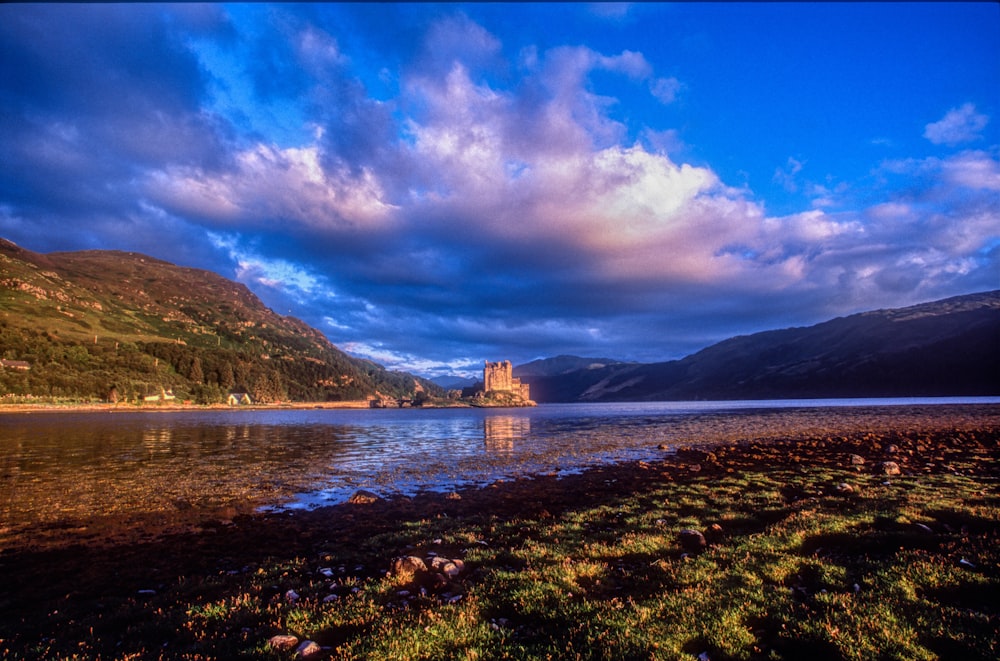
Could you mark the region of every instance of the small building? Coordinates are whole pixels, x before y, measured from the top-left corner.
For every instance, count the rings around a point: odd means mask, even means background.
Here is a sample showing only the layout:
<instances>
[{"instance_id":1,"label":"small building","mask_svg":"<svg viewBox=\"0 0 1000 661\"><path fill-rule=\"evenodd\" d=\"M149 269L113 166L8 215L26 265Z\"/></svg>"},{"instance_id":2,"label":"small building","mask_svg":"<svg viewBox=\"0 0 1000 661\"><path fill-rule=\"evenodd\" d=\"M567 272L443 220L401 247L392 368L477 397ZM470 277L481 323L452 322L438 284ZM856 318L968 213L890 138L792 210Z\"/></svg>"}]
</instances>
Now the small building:
<instances>
[{"instance_id":1,"label":"small building","mask_svg":"<svg viewBox=\"0 0 1000 661\"><path fill-rule=\"evenodd\" d=\"M0 359L0 368L7 369L11 369L21 371L27 371L31 369L30 363L26 361Z\"/></svg>"},{"instance_id":2,"label":"small building","mask_svg":"<svg viewBox=\"0 0 1000 661\"><path fill-rule=\"evenodd\" d=\"M143 401L148 402L171 401L176 399L175 395L173 394L172 390L161 389L161 393L156 395L145 396Z\"/></svg>"},{"instance_id":3,"label":"small building","mask_svg":"<svg viewBox=\"0 0 1000 661\"><path fill-rule=\"evenodd\" d=\"M233 392L235 393L230 393L227 399L227 404L231 406L251 405L252 401L249 394L240 392L241 393Z\"/></svg>"}]
</instances>

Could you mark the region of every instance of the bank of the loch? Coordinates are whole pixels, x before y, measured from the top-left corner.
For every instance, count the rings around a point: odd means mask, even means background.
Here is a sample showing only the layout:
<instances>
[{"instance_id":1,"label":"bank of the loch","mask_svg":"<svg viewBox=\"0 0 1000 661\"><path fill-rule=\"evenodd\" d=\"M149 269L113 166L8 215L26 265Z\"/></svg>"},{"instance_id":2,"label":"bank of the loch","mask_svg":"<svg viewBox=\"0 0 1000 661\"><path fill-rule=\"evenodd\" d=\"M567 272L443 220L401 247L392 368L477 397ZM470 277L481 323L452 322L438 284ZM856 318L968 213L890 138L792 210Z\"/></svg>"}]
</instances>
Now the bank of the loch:
<instances>
[{"instance_id":1,"label":"bank of the loch","mask_svg":"<svg viewBox=\"0 0 1000 661\"><path fill-rule=\"evenodd\" d=\"M238 516L230 522L204 520L187 532L164 535L123 531L109 547L65 545L37 551L5 549L0 556L0 655L5 658L200 659L266 658L425 659L579 658L598 659L911 659L1000 657L1000 427L964 420L839 434L833 420L828 433L753 440L671 454L659 462L610 466L567 477L537 476L456 493L358 502L293 514Z\"/></svg>"}]
</instances>

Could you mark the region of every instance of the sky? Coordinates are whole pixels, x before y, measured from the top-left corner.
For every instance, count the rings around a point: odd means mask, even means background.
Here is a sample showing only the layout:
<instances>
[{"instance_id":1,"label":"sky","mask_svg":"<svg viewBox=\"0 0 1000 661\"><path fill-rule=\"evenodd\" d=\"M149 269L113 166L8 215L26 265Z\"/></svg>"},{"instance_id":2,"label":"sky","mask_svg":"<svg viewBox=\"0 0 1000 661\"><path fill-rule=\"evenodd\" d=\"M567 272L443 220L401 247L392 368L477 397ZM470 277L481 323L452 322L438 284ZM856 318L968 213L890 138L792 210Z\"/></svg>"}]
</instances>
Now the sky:
<instances>
[{"instance_id":1,"label":"sky","mask_svg":"<svg viewBox=\"0 0 1000 661\"><path fill-rule=\"evenodd\" d=\"M0 4L0 236L36 252L94 249L134 250L185 266L209 269L245 284L275 311L304 319L352 354L425 376L476 373L485 360L527 361L564 354L646 362L678 359L728 337L1000 288L1000 6L996 3L684 3L588 4Z\"/></svg>"}]
</instances>

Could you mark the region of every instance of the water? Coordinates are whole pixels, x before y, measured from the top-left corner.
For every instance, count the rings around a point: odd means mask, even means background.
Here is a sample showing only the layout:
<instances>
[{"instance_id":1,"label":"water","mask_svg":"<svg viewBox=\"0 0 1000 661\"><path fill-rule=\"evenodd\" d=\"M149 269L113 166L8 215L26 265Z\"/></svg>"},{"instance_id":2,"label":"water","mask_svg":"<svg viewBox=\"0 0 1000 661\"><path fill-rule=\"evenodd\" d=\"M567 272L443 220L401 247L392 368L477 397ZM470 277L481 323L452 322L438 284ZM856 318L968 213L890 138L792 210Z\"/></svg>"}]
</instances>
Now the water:
<instances>
[{"instance_id":1,"label":"water","mask_svg":"<svg viewBox=\"0 0 1000 661\"><path fill-rule=\"evenodd\" d=\"M308 508L339 503L361 488L383 496L411 495L421 491L447 491L535 474L567 474L608 462L656 459L677 445L867 428L889 415L895 425L903 414L931 419L955 412L1000 419L1000 398L958 399L851 400L805 400L615 404L554 404L525 409L239 410L162 412L42 413L0 415L0 540L40 526L68 527L106 516L201 511ZM961 403L979 404L971 409Z\"/></svg>"}]
</instances>

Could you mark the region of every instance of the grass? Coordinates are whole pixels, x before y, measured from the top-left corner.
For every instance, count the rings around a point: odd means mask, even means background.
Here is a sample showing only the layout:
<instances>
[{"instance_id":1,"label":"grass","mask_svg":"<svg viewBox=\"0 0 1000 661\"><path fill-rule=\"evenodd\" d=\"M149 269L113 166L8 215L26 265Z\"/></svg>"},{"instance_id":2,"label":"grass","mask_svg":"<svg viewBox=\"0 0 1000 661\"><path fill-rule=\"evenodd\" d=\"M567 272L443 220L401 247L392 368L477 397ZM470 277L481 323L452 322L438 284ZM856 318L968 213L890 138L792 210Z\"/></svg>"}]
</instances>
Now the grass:
<instances>
[{"instance_id":1,"label":"grass","mask_svg":"<svg viewBox=\"0 0 1000 661\"><path fill-rule=\"evenodd\" d=\"M1000 659L1000 495L997 488L998 431L935 439L935 450L948 455L930 469L912 457L905 475L887 478L869 467L860 473L843 460L846 451L821 444L790 462L779 446L722 451L718 465L695 473L682 461L629 467L642 478L640 489L606 483L603 494L566 507L524 501L507 508L466 510L459 516L406 517L381 533L317 540L310 555L283 559L263 557L254 565L209 574L180 576L151 595L104 596L96 613L59 607L28 636L7 624L0 628L0 652L7 658L71 658L288 659L294 652L271 649L268 641L274 634L290 634L324 645L323 659L699 659L898 659ZM434 553L465 560L465 572L444 587L404 580L387 571L392 557ZM677 534L686 527L705 531L710 543L702 553L686 553ZM904 453L920 439L896 439ZM853 489L847 495L835 488L846 481Z\"/></svg>"}]
</instances>

